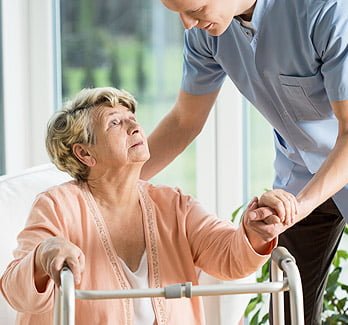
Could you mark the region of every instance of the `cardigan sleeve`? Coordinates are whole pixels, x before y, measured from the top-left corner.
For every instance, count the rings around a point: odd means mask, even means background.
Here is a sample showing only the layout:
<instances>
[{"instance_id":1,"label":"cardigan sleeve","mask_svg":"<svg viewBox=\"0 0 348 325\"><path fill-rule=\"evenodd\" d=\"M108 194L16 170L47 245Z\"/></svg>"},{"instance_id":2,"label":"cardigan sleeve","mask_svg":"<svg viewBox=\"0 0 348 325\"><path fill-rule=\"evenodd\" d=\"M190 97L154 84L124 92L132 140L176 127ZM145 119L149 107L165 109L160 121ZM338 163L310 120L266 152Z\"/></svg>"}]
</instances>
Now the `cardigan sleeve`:
<instances>
[{"instance_id":1,"label":"cardigan sleeve","mask_svg":"<svg viewBox=\"0 0 348 325\"><path fill-rule=\"evenodd\" d=\"M39 293L36 287L34 279L34 274L35 256L37 248L42 241L50 237L65 237L64 230L64 226L59 215L59 207L48 193L42 193L34 203L24 229L19 234L17 238L18 245L14 252L14 259L8 266L0 280L0 288L5 298L12 307L19 312L42 313L47 311L53 308L54 296L54 284L52 280L49 280L44 291Z\"/></svg>"},{"instance_id":2,"label":"cardigan sleeve","mask_svg":"<svg viewBox=\"0 0 348 325\"><path fill-rule=\"evenodd\" d=\"M277 243L277 238L270 242L267 255L261 255L256 252L251 245L247 237L243 225L237 228L229 221L219 219L215 216L206 212L202 206L195 200L190 197L181 196L180 203L180 213L184 214L187 236L191 249L193 258L195 265L203 270L207 273L223 280L235 279L244 277L258 270L268 259L271 252Z\"/></svg>"}]
</instances>

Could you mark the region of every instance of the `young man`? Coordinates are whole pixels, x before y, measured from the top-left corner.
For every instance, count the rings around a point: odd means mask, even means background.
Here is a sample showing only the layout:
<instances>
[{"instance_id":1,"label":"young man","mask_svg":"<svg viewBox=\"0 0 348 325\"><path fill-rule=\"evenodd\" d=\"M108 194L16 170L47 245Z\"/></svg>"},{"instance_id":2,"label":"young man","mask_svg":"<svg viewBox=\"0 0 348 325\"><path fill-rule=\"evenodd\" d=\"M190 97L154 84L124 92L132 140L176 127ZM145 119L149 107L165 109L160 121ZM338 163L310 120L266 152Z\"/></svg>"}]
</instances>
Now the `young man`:
<instances>
[{"instance_id":1,"label":"young man","mask_svg":"<svg viewBox=\"0 0 348 325\"><path fill-rule=\"evenodd\" d=\"M348 116L348 1L342 0L181 0L162 0L165 6L179 14L185 28L184 63L182 87L173 108L149 137L151 159L143 169L143 177L148 178L157 173L176 157L200 132L214 103L226 75L231 78L241 92L265 117L273 127L276 150L274 187L284 189L297 195L300 222L282 235L278 244L286 246L295 257L299 266L303 282L306 324L320 324L324 288L330 263L335 253L345 225L344 217L348 219ZM286 324L290 324L288 310ZM281 208L276 211L282 213Z\"/></svg>"}]
</instances>

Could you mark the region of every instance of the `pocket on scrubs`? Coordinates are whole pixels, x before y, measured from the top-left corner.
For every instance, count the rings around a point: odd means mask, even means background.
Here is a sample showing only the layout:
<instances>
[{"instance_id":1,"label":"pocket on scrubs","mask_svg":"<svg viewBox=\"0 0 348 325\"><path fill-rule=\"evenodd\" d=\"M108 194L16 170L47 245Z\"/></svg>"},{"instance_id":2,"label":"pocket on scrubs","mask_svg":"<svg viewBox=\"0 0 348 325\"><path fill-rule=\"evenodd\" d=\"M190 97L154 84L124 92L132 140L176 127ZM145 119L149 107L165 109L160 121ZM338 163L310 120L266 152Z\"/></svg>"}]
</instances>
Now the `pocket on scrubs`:
<instances>
[{"instance_id":1,"label":"pocket on scrubs","mask_svg":"<svg viewBox=\"0 0 348 325\"><path fill-rule=\"evenodd\" d=\"M302 77L282 75L279 75L279 78L283 92L289 104L287 108L288 113L297 120L316 120L328 118L332 116L333 112L324 87L323 77L319 71L316 75L312 76Z\"/></svg>"}]
</instances>

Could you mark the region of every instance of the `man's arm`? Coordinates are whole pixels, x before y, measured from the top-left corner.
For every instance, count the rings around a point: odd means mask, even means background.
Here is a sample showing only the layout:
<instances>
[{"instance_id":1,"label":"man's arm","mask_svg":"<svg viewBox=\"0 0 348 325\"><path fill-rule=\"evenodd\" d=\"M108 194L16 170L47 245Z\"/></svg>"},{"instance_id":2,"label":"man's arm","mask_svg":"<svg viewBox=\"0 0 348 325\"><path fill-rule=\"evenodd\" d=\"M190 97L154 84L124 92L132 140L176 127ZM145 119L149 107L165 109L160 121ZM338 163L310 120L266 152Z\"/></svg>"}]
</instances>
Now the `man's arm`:
<instances>
[{"instance_id":1,"label":"man's arm","mask_svg":"<svg viewBox=\"0 0 348 325\"><path fill-rule=\"evenodd\" d=\"M219 91L214 92L202 95L193 95L181 90L174 106L171 111L167 114L151 134L148 139L151 156L150 160L143 166L141 177L144 179L148 179L155 175L168 165L172 161L192 142L202 129L208 117L210 111L215 101Z\"/></svg>"},{"instance_id":2,"label":"man's arm","mask_svg":"<svg viewBox=\"0 0 348 325\"><path fill-rule=\"evenodd\" d=\"M331 103L333 111L339 122L339 130L335 146L326 160L318 171L307 185L303 188L297 196L299 207L299 221L311 213L310 212L337 192L348 183L348 100L336 101Z\"/></svg>"}]
</instances>

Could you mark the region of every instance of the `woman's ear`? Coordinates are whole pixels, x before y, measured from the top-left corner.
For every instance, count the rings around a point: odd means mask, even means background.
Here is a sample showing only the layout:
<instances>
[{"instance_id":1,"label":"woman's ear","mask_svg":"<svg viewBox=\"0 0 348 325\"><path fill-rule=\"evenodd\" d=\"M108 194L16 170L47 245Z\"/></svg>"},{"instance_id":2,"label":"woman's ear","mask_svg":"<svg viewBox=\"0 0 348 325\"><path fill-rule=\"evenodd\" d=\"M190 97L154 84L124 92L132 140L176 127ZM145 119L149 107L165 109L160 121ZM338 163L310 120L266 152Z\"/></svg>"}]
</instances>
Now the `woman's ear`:
<instances>
[{"instance_id":1,"label":"woman's ear","mask_svg":"<svg viewBox=\"0 0 348 325\"><path fill-rule=\"evenodd\" d=\"M96 160L85 146L81 144L73 144L73 152L77 159L84 164L89 167L91 167L95 166L96 162Z\"/></svg>"}]
</instances>

